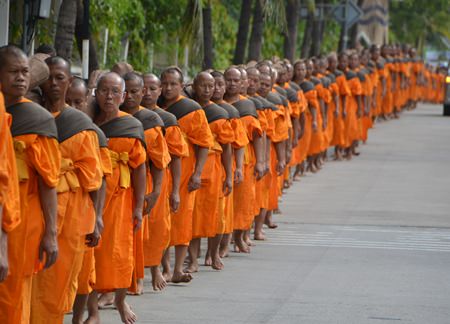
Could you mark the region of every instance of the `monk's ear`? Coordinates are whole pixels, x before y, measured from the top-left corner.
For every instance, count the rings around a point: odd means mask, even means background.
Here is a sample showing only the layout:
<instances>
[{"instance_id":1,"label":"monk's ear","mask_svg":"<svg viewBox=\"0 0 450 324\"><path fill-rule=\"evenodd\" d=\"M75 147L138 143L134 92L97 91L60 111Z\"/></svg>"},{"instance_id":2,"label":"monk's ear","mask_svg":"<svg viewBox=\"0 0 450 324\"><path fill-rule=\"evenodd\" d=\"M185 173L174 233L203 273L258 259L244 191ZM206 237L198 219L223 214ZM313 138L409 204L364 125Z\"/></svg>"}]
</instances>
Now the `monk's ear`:
<instances>
[{"instance_id":1,"label":"monk's ear","mask_svg":"<svg viewBox=\"0 0 450 324\"><path fill-rule=\"evenodd\" d=\"M120 105L124 103L127 93L127 91L124 91L122 94L121 98Z\"/></svg>"}]
</instances>

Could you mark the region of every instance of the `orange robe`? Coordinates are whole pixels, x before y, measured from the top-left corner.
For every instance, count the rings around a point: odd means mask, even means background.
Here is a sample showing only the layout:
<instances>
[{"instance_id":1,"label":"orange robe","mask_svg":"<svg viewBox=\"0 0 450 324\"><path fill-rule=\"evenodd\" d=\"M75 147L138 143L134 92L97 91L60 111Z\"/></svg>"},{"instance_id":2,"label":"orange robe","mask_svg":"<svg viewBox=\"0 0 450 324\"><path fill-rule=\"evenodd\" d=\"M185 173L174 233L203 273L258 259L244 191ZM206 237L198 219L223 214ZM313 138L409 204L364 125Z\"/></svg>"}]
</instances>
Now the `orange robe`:
<instances>
[{"instance_id":1,"label":"orange robe","mask_svg":"<svg viewBox=\"0 0 450 324\"><path fill-rule=\"evenodd\" d=\"M351 146L354 141L360 139L359 119L357 115L357 110L358 108L356 95L357 96L362 94L362 89L360 81L356 73L357 72L349 71L347 73L347 80L349 87L351 91L351 95L347 97L347 113L345 121L346 135L346 147Z\"/></svg>"},{"instance_id":2,"label":"orange robe","mask_svg":"<svg viewBox=\"0 0 450 324\"><path fill-rule=\"evenodd\" d=\"M241 117L240 118L246 131L249 142L245 147L243 171L243 180L241 183L234 186L233 203L234 201L234 230L246 230L250 229L252 223L255 215L256 191L255 190L256 180L254 172L254 168L256 163L256 159L254 149L252 142L255 134L262 137L262 131L260 123L256 117L249 115ZM244 97L240 100L249 100Z\"/></svg>"},{"instance_id":3,"label":"orange robe","mask_svg":"<svg viewBox=\"0 0 450 324\"><path fill-rule=\"evenodd\" d=\"M144 133L146 144L147 159L149 164L161 170L165 170L170 161L170 156L166 142L161 127L163 122L158 115L158 122L161 126L154 126L148 129L144 129ZM137 285L138 279L144 279L145 258L144 253L144 241L149 239L150 234L149 231L149 219L148 215L143 215L142 227L134 233L134 254L135 268L133 272L133 278L131 287L128 289L133 293L137 293ZM152 179L150 169L147 167L147 187L146 194L150 194L152 190ZM143 107L139 107L139 111L147 109Z\"/></svg>"},{"instance_id":4,"label":"orange robe","mask_svg":"<svg viewBox=\"0 0 450 324\"><path fill-rule=\"evenodd\" d=\"M169 197L171 190L171 176L169 168L166 166L161 187L160 196L151 212L148 220L147 233L144 233L144 263L146 267L158 266L161 262L162 257L170 242L170 237L171 223ZM164 138L170 158L170 155L182 158L189 155L188 147L187 143L179 126L176 122L176 117L172 115L173 123L171 124L166 123L163 130L164 134ZM160 166L164 165L165 155L160 154L159 158L155 156L154 158ZM162 150L155 150L156 154Z\"/></svg>"},{"instance_id":5,"label":"orange robe","mask_svg":"<svg viewBox=\"0 0 450 324\"><path fill-rule=\"evenodd\" d=\"M21 323L22 320L28 323L30 310L32 279L32 275L36 273L40 267L38 257L39 246L45 227L45 223L38 191L38 178L41 177L45 184L50 187L55 188L59 182L60 162L60 155L59 146L56 138L34 134L14 135L14 146L19 177L20 203L20 214L21 220L19 225L8 234L8 253L10 274L4 282L0 283L0 323ZM31 102L22 98L21 102Z\"/></svg>"},{"instance_id":6,"label":"orange robe","mask_svg":"<svg viewBox=\"0 0 450 324\"><path fill-rule=\"evenodd\" d=\"M196 160L195 149L195 145L205 148L211 148L214 144L214 139L208 124L204 111L200 107L196 110L192 111L178 119L179 125L186 139L189 150L189 156L182 159L182 172L180 182L180 204L177 212L171 214L171 239L170 246L188 245L192 238L192 218L194 206L196 191L192 192L188 192L188 186L189 180L195 169ZM198 104L190 100L192 105L198 106ZM183 99L181 96L177 102Z\"/></svg>"},{"instance_id":7,"label":"orange robe","mask_svg":"<svg viewBox=\"0 0 450 324\"><path fill-rule=\"evenodd\" d=\"M348 98L351 94L350 88L349 88L346 77L344 73L340 71L336 71L336 83L338 87L339 99L339 116L336 118L334 118L334 128L333 137L330 145L333 146L345 147L347 145L346 140L345 119L343 116L344 108L347 113L346 109L348 105L347 102L345 108L343 98L346 97L346 100L350 100Z\"/></svg>"},{"instance_id":8,"label":"orange robe","mask_svg":"<svg viewBox=\"0 0 450 324\"><path fill-rule=\"evenodd\" d=\"M87 246L85 246L85 249L83 261L82 268L78 276L78 287L77 294L85 295L91 293L94 288L96 280L95 265L95 258L94 254L95 249ZM99 142L100 148L100 152L99 159L102 172L104 179L112 174L112 167L110 154L109 150L107 146L102 146ZM95 217L95 211L93 205L90 213Z\"/></svg>"},{"instance_id":9,"label":"orange robe","mask_svg":"<svg viewBox=\"0 0 450 324\"><path fill-rule=\"evenodd\" d=\"M142 141L136 138L126 137L114 137L109 139L108 146L111 153L113 171L111 176L106 178L106 195L103 213L104 229L100 246L95 250L96 278L95 289L99 291L110 291L115 289L126 288L130 287L134 265L133 250L133 233L134 225L132 216L134 200L132 184L127 181L133 169L137 168L146 161L146 153ZM117 117L127 116L126 113L119 111Z\"/></svg>"},{"instance_id":10,"label":"orange robe","mask_svg":"<svg viewBox=\"0 0 450 324\"><path fill-rule=\"evenodd\" d=\"M297 146L293 149L291 161L290 165L293 166L297 165L301 163L302 163L306 156L306 152L304 155L303 152L305 151L306 143L303 139L305 135L305 129L303 129L303 135L299 140ZM305 119L305 115L308 108L308 104L304 94L302 90L301 89L297 91L297 95L299 100L298 103L298 110L299 116L298 115L299 120L302 115ZM306 127L306 122L305 125Z\"/></svg>"},{"instance_id":11,"label":"orange robe","mask_svg":"<svg viewBox=\"0 0 450 324\"><path fill-rule=\"evenodd\" d=\"M235 107L230 104L226 103L225 101L217 102L217 103L228 111L230 117L229 121L233 130L233 142L231 143L233 150L236 150L245 147L249 142L247 134L243 124L239 117L239 113ZM218 224L218 229L217 234L228 234L233 232L234 228L234 182L233 184L233 189L231 193L227 196L222 195L219 199L219 216L223 221L224 224ZM234 153L233 156L233 175L235 170L235 166Z\"/></svg>"},{"instance_id":12,"label":"orange robe","mask_svg":"<svg viewBox=\"0 0 450 324\"><path fill-rule=\"evenodd\" d=\"M221 144L230 144L234 139L234 132L228 119L222 118L211 122L210 121L209 126L214 137L214 146L209 151L208 157L205 163L201 178L201 186L196 195L193 214L192 229L192 238L213 237L218 233L219 216L224 217L219 214L219 200L223 186L223 168L221 160L222 149ZM215 108L220 108L227 117L229 115L221 108L214 104ZM224 224L224 221L219 222Z\"/></svg>"},{"instance_id":13,"label":"orange robe","mask_svg":"<svg viewBox=\"0 0 450 324\"><path fill-rule=\"evenodd\" d=\"M323 140L322 119L318 97L318 90L312 90L305 93L306 98L311 108L315 109L316 112L317 128L316 130L312 129L310 144L308 152L308 156L316 155L322 152L324 138ZM313 121L311 117L311 122Z\"/></svg>"},{"instance_id":14,"label":"orange robe","mask_svg":"<svg viewBox=\"0 0 450 324\"><path fill-rule=\"evenodd\" d=\"M77 290L77 279L82 267L84 255L85 236L93 232L95 224L95 214L92 213L93 204L88 192L97 190L101 186L102 172L100 168L98 139L94 130L84 130L59 143L62 157L61 170L59 182L57 189L58 195L58 217L57 221L58 235L58 258L55 264L50 268L37 274L33 281L31 308L31 323L62 323L65 313L71 311ZM84 114L71 108L79 114Z\"/></svg>"}]
</instances>

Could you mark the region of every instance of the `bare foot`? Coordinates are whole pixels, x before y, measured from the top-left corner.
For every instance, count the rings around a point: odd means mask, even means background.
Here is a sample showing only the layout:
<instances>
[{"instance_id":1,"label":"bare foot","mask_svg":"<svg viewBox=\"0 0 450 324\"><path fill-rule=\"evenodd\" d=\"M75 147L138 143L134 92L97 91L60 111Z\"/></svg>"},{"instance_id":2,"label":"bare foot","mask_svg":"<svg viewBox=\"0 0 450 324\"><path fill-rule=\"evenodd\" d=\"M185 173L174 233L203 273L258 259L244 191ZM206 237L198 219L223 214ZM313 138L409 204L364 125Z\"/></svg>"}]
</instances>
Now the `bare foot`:
<instances>
[{"instance_id":1,"label":"bare foot","mask_svg":"<svg viewBox=\"0 0 450 324\"><path fill-rule=\"evenodd\" d=\"M215 270L219 270L217 271L223 270L224 266L224 265L220 258L215 258L212 262L211 267Z\"/></svg>"},{"instance_id":2,"label":"bare foot","mask_svg":"<svg viewBox=\"0 0 450 324\"><path fill-rule=\"evenodd\" d=\"M137 279L136 291L135 292L127 291L127 295L129 295L138 296L143 295L144 291L143 279Z\"/></svg>"},{"instance_id":3,"label":"bare foot","mask_svg":"<svg viewBox=\"0 0 450 324\"><path fill-rule=\"evenodd\" d=\"M254 235L254 240L264 240L266 239L264 234L261 232L255 232Z\"/></svg>"},{"instance_id":4,"label":"bare foot","mask_svg":"<svg viewBox=\"0 0 450 324\"><path fill-rule=\"evenodd\" d=\"M172 284L173 283L186 283L190 282L193 278L191 274L189 273L183 273L185 272L179 273L175 273L175 271L171 279Z\"/></svg>"},{"instance_id":5,"label":"bare foot","mask_svg":"<svg viewBox=\"0 0 450 324\"><path fill-rule=\"evenodd\" d=\"M244 241L239 239L240 240L235 240L235 252L240 253L250 253L250 247L246 245Z\"/></svg>"},{"instance_id":6,"label":"bare foot","mask_svg":"<svg viewBox=\"0 0 450 324\"><path fill-rule=\"evenodd\" d=\"M109 308L110 307L114 307L114 301L115 299L114 292L108 292L110 293L105 293L100 296L98 301L98 305L99 309Z\"/></svg>"},{"instance_id":7,"label":"bare foot","mask_svg":"<svg viewBox=\"0 0 450 324\"><path fill-rule=\"evenodd\" d=\"M219 250L219 256L222 258L228 257L229 255L229 249L228 245L224 245L226 246L221 246Z\"/></svg>"},{"instance_id":8,"label":"bare foot","mask_svg":"<svg viewBox=\"0 0 450 324\"><path fill-rule=\"evenodd\" d=\"M198 272L199 268L199 267L197 262L193 262L183 271L188 274L193 273L194 273ZM173 276L172 278L172 282L174 282L173 280Z\"/></svg>"},{"instance_id":9,"label":"bare foot","mask_svg":"<svg viewBox=\"0 0 450 324\"><path fill-rule=\"evenodd\" d=\"M284 180L283 187L285 189L286 189L290 188L290 184L289 180Z\"/></svg>"},{"instance_id":10,"label":"bare foot","mask_svg":"<svg viewBox=\"0 0 450 324\"><path fill-rule=\"evenodd\" d=\"M100 320L99 316L95 315L92 315L88 317L83 323L84 324L100 324Z\"/></svg>"},{"instance_id":11,"label":"bare foot","mask_svg":"<svg viewBox=\"0 0 450 324\"><path fill-rule=\"evenodd\" d=\"M212 259L210 255L208 253L205 257L205 260L204 265L207 266L212 266Z\"/></svg>"},{"instance_id":12,"label":"bare foot","mask_svg":"<svg viewBox=\"0 0 450 324\"><path fill-rule=\"evenodd\" d=\"M254 246L254 244L249 237L246 237L244 241L245 244L250 247L253 246Z\"/></svg>"},{"instance_id":13,"label":"bare foot","mask_svg":"<svg viewBox=\"0 0 450 324\"><path fill-rule=\"evenodd\" d=\"M264 223L268 228L273 229L277 228L279 226L271 221L272 220L266 219Z\"/></svg>"},{"instance_id":14,"label":"bare foot","mask_svg":"<svg viewBox=\"0 0 450 324\"><path fill-rule=\"evenodd\" d=\"M152 273L152 286L154 291L161 291L165 289L167 285L167 283L165 279L163 274L159 271L155 271L157 272Z\"/></svg>"},{"instance_id":15,"label":"bare foot","mask_svg":"<svg viewBox=\"0 0 450 324\"><path fill-rule=\"evenodd\" d=\"M121 317L122 322L126 324L131 324L136 323L137 319L137 317L134 313L129 305L125 302L116 305L117 308Z\"/></svg>"},{"instance_id":16,"label":"bare foot","mask_svg":"<svg viewBox=\"0 0 450 324\"><path fill-rule=\"evenodd\" d=\"M165 272L163 271L162 275L164 279L167 283L171 282L171 280L172 276L170 272Z\"/></svg>"}]
</instances>

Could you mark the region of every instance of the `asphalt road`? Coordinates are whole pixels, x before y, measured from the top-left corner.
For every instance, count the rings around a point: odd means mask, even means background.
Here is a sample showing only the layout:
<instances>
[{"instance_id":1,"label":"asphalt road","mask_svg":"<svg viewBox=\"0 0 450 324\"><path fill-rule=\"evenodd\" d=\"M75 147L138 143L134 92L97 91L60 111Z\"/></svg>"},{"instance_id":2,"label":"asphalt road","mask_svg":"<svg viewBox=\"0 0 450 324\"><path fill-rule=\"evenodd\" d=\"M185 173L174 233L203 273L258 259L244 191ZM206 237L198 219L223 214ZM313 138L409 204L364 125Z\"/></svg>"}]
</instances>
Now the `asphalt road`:
<instances>
[{"instance_id":1,"label":"asphalt road","mask_svg":"<svg viewBox=\"0 0 450 324\"><path fill-rule=\"evenodd\" d=\"M268 241L257 243L250 255L233 254L225 260L225 271L217 272L202 266L192 283L185 285L170 285L164 293L151 293L150 283L146 278L146 293L140 297L128 297L129 301L139 318L139 323L307 323L334 323L338 324L387 323L448 324L450 318L450 118L441 117L441 106L422 105L414 111L403 113L400 119L379 124L370 132L368 144L360 146L361 155L349 162L328 162L323 170L315 175L309 174L294 185L283 198L281 205L283 214L275 218L280 227L275 230L266 230ZM120 318L115 310L101 311L102 323L120 323Z\"/></svg>"}]
</instances>

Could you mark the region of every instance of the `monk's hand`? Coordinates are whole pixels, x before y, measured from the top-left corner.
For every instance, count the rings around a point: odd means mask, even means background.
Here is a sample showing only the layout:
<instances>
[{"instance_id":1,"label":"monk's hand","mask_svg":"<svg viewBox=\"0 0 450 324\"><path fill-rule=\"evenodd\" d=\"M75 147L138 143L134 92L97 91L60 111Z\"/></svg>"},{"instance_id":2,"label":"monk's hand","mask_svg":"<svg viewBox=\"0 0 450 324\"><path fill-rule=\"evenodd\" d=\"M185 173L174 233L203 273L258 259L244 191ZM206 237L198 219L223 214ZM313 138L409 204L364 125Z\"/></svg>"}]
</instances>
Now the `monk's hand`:
<instances>
[{"instance_id":1,"label":"monk's hand","mask_svg":"<svg viewBox=\"0 0 450 324\"><path fill-rule=\"evenodd\" d=\"M179 207L180 201L180 196L178 191L172 191L170 195L169 201L171 210L173 212L177 212Z\"/></svg>"},{"instance_id":2,"label":"monk's hand","mask_svg":"<svg viewBox=\"0 0 450 324\"><path fill-rule=\"evenodd\" d=\"M0 231L2 231L0 241L0 282L3 282L6 278L8 274L8 270L9 266L8 262L8 258L7 237L7 233L3 232L3 230Z\"/></svg>"},{"instance_id":3,"label":"monk's hand","mask_svg":"<svg viewBox=\"0 0 450 324\"><path fill-rule=\"evenodd\" d=\"M195 191L199 189L200 189L201 185L201 179L200 175L198 175L194 173L190 178L188 184L188 191L191 192Z\"/></svg>"},{"instance_id":4,"label":"monk's hand","mask_svg":"<svg viewBox=\"0 0 450 324\"><path fill-rule=\"evenodd\" d=\"M86 237L86 244L87 246L92 248L98 246L101 236L101 235L98 228L96 226L93 233L87 234Z\"/></svg>"},{"instance_id":5,"label":"monk's hand","mask_svg":"<svg viewBox=\"0 0 450 324\"><path fill-rule=\"evenodd\" d=\"M342 115L343 118L346 118L347 114L346 110L343 110Z\"/></svg>"},{"instance_id":6,"label":"monk's hand","mask_svg":"<svg viewBox=\"0 0 450 324\"><path fill-rule=\"evenodd\" d=\"M326 130L328 121L327 121L326 117L323 122L322 129L322 130Z\"/></svg>"},{"instance_id":7,"label":"monk's hand","mask_svg":"<svg viewBox=\"0 0 450 324\"><path fill-rule=\"evenodd\" d=\"M134 208L133 213L133 218L134 230L135 232L141 228L142 222L143 213L142 209L138 208Z\"/></svg>"},{"instance_id":8,"label":"monk's hand","mask_svg":"<svg viewBox=\"0 0 450 324\"><path fill-rule=\"evenodd\" d=\"M45 258L44 270L50 267L56 262L58 255L58 249L57 236L56 232L46 232L43 237L40 243L39 252L39 259L42 263Z\"/></svg>"},{"instance_id":9,"label":"monk's hand","mask_svg":"<svg viewBox=\"0 0 450 324\"><path fill-rule=\"evenodd\" d=\"M264 175L264 170L265 168L264 163L260 162L257 162L254 169L256 180L260 180Z\"/></svg>"},{"instance_id":10,"label":"monk's hand","mask_svg":"<svg viewBox=\"0 0 450 324\"><path fill-rule=\"evenodd\" d=\"M337 118L339 117L339 110L336 109L334 112L334 117Z\"/></svg>"},{"instance_id":11,"label":"monk's hand","mask_svg":"<svg viewBox=\"0 0 450 324\"><path fill-rule=\"evenodd\" d=\"M313 121L312 123L312 127L314 132L317 132L318 128L318 126L317 121Z\"/></svg>"},{"instance_id":12,"label":"monk's hand","mask_svg":"<svg viewBox=\"0 0 450 324\"><path fill-rule=\"evenodd\" d=\"M154 192L154 191L149 194L144 196L145 205L144 212L145 215L149 214L155 205L158 199L160 194L159 192Z\"/></svg>"},{"instance_id":13,"label":"monk's hand","mask_svg":"<svg viewBox=\"0 0 450 324\"><path fill-rule=\"evenodd\" d=\"M278 175L282 175L283 174L285 169L285 165L286 165L284 161L278 161L276 166L276 170Z\"/></svg>"},{"instance_id":14,"label":"monk's hand","mask_svg":"<svg viewBox=\"0 0 450 324\"><path fill-rule=\"evenodd\" d=\"M234 176L234 182L236 185L241 183L243 180L243 172L242 168L236 168Z\"/></svg>"},{"instance_id":15,"label":"monk's hand","mask_svg":"<svg viewBox=\"0 0 450 324\"><path fill-rule=\"evenodd\" d=\"M231 177L227 177L224 182L223 185L223 192L224 196L228 196L232 191L233 185L233 181Z\"/></svg>"}]
</instances>

